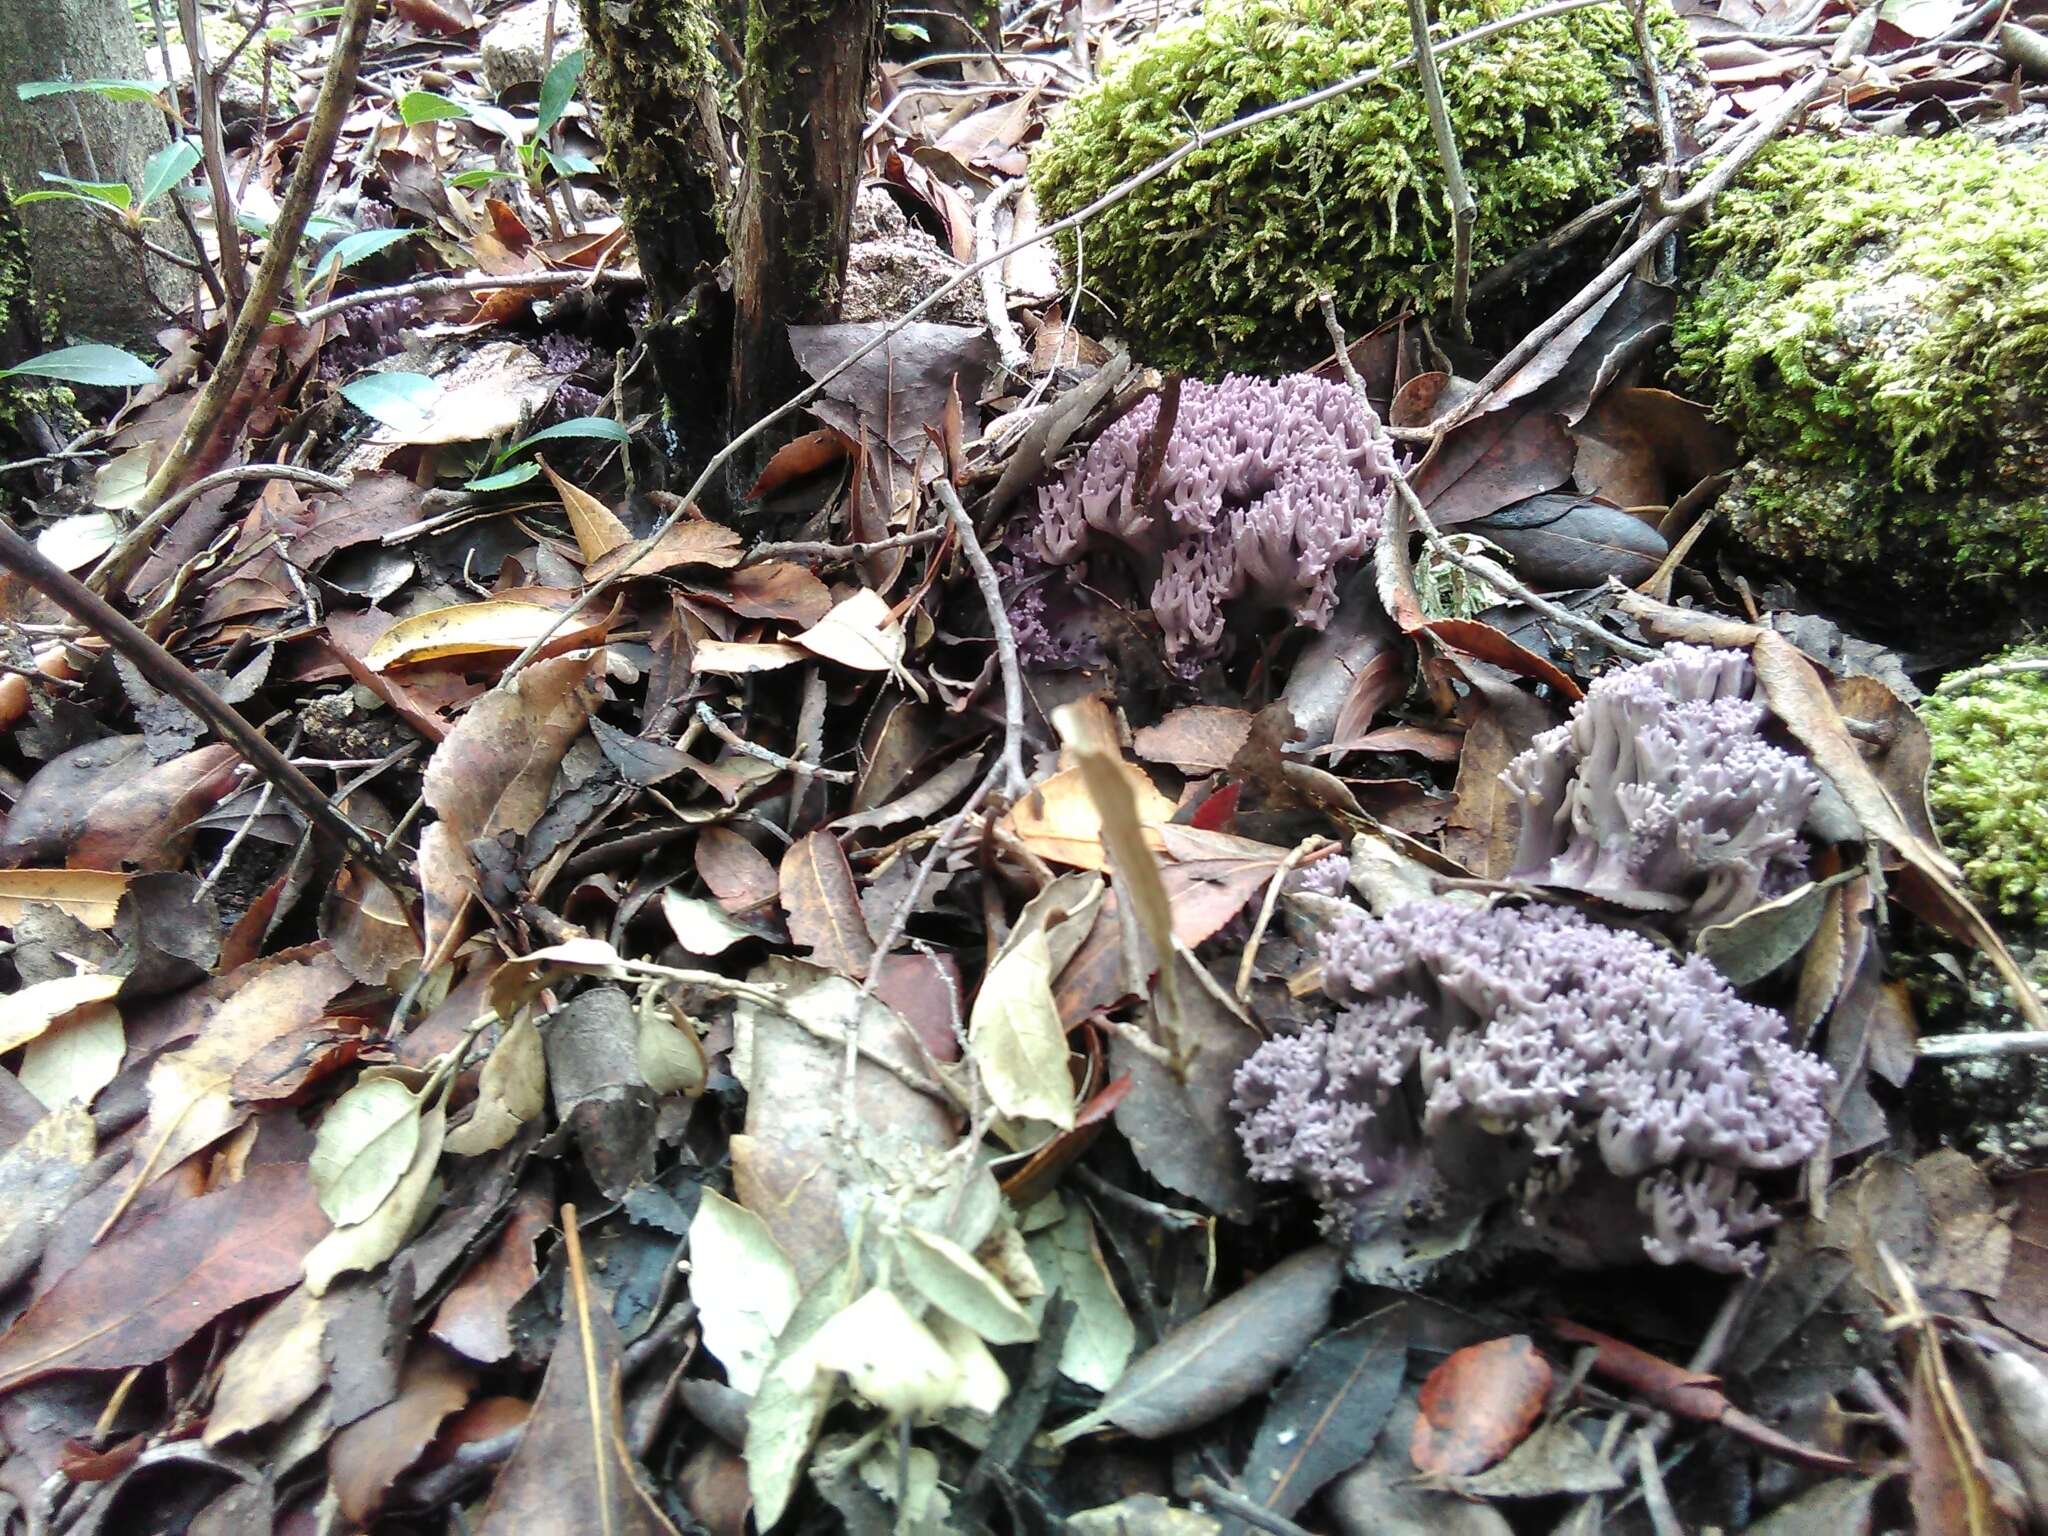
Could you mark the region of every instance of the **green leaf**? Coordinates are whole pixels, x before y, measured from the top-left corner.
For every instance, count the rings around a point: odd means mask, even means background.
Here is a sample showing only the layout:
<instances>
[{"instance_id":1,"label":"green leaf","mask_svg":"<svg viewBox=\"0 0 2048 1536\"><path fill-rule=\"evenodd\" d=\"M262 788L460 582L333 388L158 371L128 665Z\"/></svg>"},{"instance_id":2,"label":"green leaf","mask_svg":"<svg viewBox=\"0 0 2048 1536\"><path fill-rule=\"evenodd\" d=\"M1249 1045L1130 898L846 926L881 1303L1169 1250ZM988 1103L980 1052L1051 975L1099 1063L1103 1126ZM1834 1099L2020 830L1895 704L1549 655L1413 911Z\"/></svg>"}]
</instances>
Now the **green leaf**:
<instances>
[{"instance_id":1,"label":"green leaf","mask_svg":"<svg viewBox=\"0 0 2048 1536\"><path fill-rule=\"evenodd\" d=\"M467 491L482 493L511 488L537 478L539 471L538 464L530 461L500 472L467 481L462 488Z\"/></svg>"},{"instance_id":2,"label":"green leaf","mask_svg":"<svg viewBox=\"0 0 2048 1536\"><path fill-rule=\"evenodd\" d=\"M898 40L913 41L930 43L930 35L927 29L919 23L895 21L887 24L886 30L891 37Z\"/></svg>"},{"instance_id":3,"label":"green leaf","mask_svg":"<svg viewBox=\"0 0 2048 1536\"><path fill-rule=\"evenodd\" d=\"M308 1168L323 1208L338 1227L366 1220L384 1201L412 1163L420 1139L421 1113L419 1101L403 1083L387 1077L361 1081L335 1101L321 1120Z\"/></svg>"},{"instance_id":4,"label":"green leaf","mask_svg":"<svg viewBox=\"0 0 2048 1536\"><path fill-rule=\"evenodd\" d=\"M414 373L393 371L365 374L342 385L341 393L348 402L385 425L401 431L412 429L424 422L442 392L441 383L430 377Z\"/></svg>"},{"instance_id":5,"label":"green leaf","mask_svg":"<svg viewBox=\"0 0 2048 1536\"><path fill-rule=\"evenodd\" d=\"M447 178L447 184L452 187L467 190L488 186L499 180L517 180L516 175L510 170L494 169L473 169L457 173Z\"/></svg>"},{"instance_id":6,"label":"green leaf","mask_svg":"<svg viewBox=\"0 0 2048 1536\"><path fill-rule=\"evenodd\" d=\"M401 97L398 105L402 121L409 127L440 120L463 119L472 115L468 107L446 96L427 91L411 91Z\"/></svg>"},{"instance_id":7,"label":"green leaf","mask_svg":"<svg viewBox=\"0 0 2048 1536\"><path fill-rule=\"evenodd\" d=\"M0 373L0 377L35 376L94 386L111 387L139 386L157 381L154 369L139 357L108 344L87 343L38 355Z\"/></svg>"},{"instance_id":8,"label":"green leaf","mask_svg":"<svg viewBox=\"0 0 2048 1536\"><path fill-rule=\"evenodd\" d=\"M419 233L416 229L378 229L354 232L337 241L329 248L316 273L316 277L347 268Z\"/></svg>"},{"instance_id":9,"label":"green leaf","mask_svg":"<svg viewBox=\"0 0 2048 1536\"><path fill-rule=\"evenodd\" d=\"M571 101L586 62L586 50L579 48L556 60L548 72L540 90L536 135L545 135L560 119Z\"/></svg>"},{"instance_id":10,"label":"green leaf","mask_svg":"<svg viewBox=\"0 0 2048 1536\"><path fill-rule=\"evenodd\" d=\"M86 198L117 209L128 209L134 201L134 190L125 182L100 183L84 181L50 172L40 172L41 179Z\"/></svg>"},{"instance_id":11,"label":"green leaf","mask_svg":"<svg viewBox=\"0 0 2048 1536\"><path fill-rule=\"evenodd\" d=\"M109 206L105 199L71 191L41 190L21 194L13 198L13 206L26 206L37 203L56 201L70 201L98 208L105 208Z\"/></svg>"},{"instance_id":12,"label":"green leaf","mask_svg":"<svg viewBox=\"0 0 2048 1536\"><path fill-rule=\"evenodd\" d=\"M595 174L600 168L586 156L572 152L558 153L543 147L541 151L551 168L560 176Z\"/></svg>"},{"instance_id":13,"label":"green leaf","mask_svg":"<svg viewBox=\"0 0 2048 1536\"><path fill-rule=\"evenodd\" d=\"M18 99L25 101L51 96L81 92L97 95L115 102L153 102L166 91L167 83L145 80L110 79L26 82L17 86Z\"/></svg>"},{"instance_id":14,"label":"green leaf","mask_svg":"<svg viewBox=\"0 0 2048 1536\"><path fill-rule=\"evenodd\" d=\"M173 141L152 156L144 168L139 205L145 208L187 177L200 160L200 150L191 139Z\"/></svg>"},{"instance_id":15,"label":"green leaf","mask_svg":"<svg viewBox=\"0 0 2048 1536\"><path fill-rule=\"evenodd\" d=\"M605 417L585 416L564 421L529 435L502 451L493 462L502 465L532 446L549 441L563 439L601 439L624 444L630 441L630 433L618 421Z\"/></svg>"}]
</instances>

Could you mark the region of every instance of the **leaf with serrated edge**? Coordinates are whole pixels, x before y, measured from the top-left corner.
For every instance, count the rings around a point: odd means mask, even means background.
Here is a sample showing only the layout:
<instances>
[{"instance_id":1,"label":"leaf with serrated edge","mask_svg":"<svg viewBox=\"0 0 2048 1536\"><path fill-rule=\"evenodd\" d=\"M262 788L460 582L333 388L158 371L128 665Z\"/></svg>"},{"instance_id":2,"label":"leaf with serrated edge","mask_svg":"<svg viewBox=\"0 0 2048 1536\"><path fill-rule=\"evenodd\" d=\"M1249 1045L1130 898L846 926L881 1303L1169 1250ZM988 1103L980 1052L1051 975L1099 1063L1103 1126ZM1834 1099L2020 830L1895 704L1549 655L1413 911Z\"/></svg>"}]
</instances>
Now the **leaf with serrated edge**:
<instances>
[{"instance_id":1,"label":"leaf with serrated edge","mask_svg":"<svg viewBox=\"0 0 2048 1536\"><path fill-rule=\"evenodd\" d=\"M376 1269L393 1256L409 1237L435 1177L444 1138L445 1108L438 1104L420 1117L418 1145L411 1162L385 1199L367 1219L353 1225L335 1229L306 1255L304 1270L306 1288L315 1297L324 1296L335 1280L346 1273Z\"/></svg>"},{"instance_id":2,"label":"leaf with serrated edge","mask_svg":"<svg viewBox=\"0 0 2048 1536\"><path fill-rule=\"evenodd\" d=\"M0 869L0 926L11 927L20 921L29 903L46 902L59 908L98 932L112 928L120 899L133 876L121 872L87 869Z\"/></svg>"},{"instance_id":3,"label":"leaf with serrated edge","mask_svg":"<svg viewBox=\"0 0 2048 1536\"><path fill-rule=\"evenodd\" d=\"M701 1315L705 1345L724 1367L729 1385L750 1395L758 1391L779 1337L797 1307L801 1292L795 1270L757 1215L707 1188L690 1227L691 1296Z\"/></svg>"},{"instance_id":4,"label":"leaf with serrated edge","mask_svg":"<svg viewBox=\"0 0 2048 1536\"><path fill-rule=\"evenodd\" d=\"M324 1210L339 1227L361 1222L375 1211L409 1168L419 1141L421 1114L417 1098L403 1083L391 1078L372 1078L359 1082L333 1103L322 1118L310 1159L310 1170Z\"/></svg>"},{"instance_id":5,"label":"leaf with serrated edge","mask_svg":"<svg viewBox=\"0 0 2048 1536\"><path fill-rule=\"evenodd\" d=\"M985 977L970 1015L968 1048L992 1102L1007 1116L1048 1122L1061 1129L1073 1128L1075 1109L1066 1038L1052 990L1051 954L1043 928L1021 934L998 958Z\"/></svg>"},{"instance_id":6,"label":"leaf with serrated edge","mask_svg":"<svg viewBox=\"0 0 2048 1536\"><path fill-rule=\"evenodd\" d=\"M907 1227L898 1234L897 1250L906 1280L928 1303L993 1344L1026 1343L1037 1336L1037 1327L1024 1307L975 1257L944 1237Z\"/></svg>"},{"instance_id":7,"label":"leaf with serrated edge","mask_svg":"<svg viewBox=\"0 0 2048 1536\"><path fill-rule=\"evenodd\" d=\"M530 1017L522 1016L501 1038L481 1070L476 1104L469 1120L446 1135L445 1146L452 1155L473 1156L497 1150L512 1140L521 1126L539 1114L545 1103L546 1073L544 1051L537 1028Z\"/></svg>"}]
</instances>

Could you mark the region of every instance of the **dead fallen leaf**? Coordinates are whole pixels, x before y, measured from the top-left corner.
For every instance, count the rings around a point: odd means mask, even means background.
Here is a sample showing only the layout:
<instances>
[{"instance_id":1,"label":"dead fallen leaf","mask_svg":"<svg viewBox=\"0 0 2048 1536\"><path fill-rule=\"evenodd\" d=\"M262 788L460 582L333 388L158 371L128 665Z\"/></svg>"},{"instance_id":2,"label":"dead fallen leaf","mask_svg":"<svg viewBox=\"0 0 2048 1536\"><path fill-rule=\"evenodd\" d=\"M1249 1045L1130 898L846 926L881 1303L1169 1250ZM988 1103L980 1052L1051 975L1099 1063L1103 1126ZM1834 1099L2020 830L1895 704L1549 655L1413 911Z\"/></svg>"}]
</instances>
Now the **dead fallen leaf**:
<instances>
[{"instance_id":1,"label":"dead fallen leaf","mask_svg":"<svg viewBox=\"0 0 2048 1536\"><path fill-rule=\"evenodd\" d=\"M1463 1475L1479 1472L1501 1460L1525 1438L1544 1410L1554 1371L1526 1335L1514 1335L1459 1349L1434 1369L1424 1381L1410 1445L1410 1460L1424 1474Z\"/></svg>"},{"instance_id":2,"label":"dead fallen leaf","mask_svg":"<svg viewBox=\"0 0 2048 1536\"><path fill-rule=\"evenodd\" d=\"M631 533L612 511L595 497L557 475L544 459L539 458L539 466L555 489L569 520L586 565L594 564L616 550L633 542Z\"/></svg>"},{"instance_id":3,"label":"dead fallen leaf","mask_svg":"<svg viewBox=\"0 0 2048 1536\"><path fill-rule=\"evenodd\" d=\"M863 916L851 869L836 837L821 828L789 846L780 866L779 887L783 908L788 915L791 938L809 949L817 963L857 980L865 976L875 946Z\"/></svg>"}]
</instances>

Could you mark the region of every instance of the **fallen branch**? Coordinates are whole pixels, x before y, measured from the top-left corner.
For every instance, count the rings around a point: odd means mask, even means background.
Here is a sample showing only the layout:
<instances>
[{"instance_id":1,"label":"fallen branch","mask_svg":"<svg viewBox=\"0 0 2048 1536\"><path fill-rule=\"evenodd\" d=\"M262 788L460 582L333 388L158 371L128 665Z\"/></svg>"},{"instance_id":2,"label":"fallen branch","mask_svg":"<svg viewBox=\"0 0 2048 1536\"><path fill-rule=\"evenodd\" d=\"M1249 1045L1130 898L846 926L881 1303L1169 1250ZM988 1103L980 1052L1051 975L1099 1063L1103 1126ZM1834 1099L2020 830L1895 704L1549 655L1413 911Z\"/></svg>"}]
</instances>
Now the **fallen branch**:
<instances>
[{"instance_id":1,"label":"fallen branch","mask_svg":"<svg viewBox=\"0 0 2048 1536\"><path fill-rule=\"evenodd\" d=\"M138 505L152 510L180 489L201 458L240 387L257 346L277 310L315 200L349 108L370 25L377 7L376 0L345 0L332 52L300 151L300 159L269 232L265 254L232 325L223 352L181 428L168 455L150 479ZM231 224L221 232L224 259L235 232Z\"/></svg>"},{"instance_id":2,"label":"fallen branch","mask_svg":"<svg viewBox=\"0 0 2048 1536\"><path fill-rule=\"evenodd\" d=\"M102 558L86 582L88 589L104 594L125 580L150 552L159 533L182 510L203 495L222 486L240 482L279 479L336 493L347 491L350 481L296 465L259 464L231 467L203 477L171 495L124 535Z\"/></svg>"},{"instance_id":3,"label":"fallen branch","mask_svg":"<svg viewBox=\"0 0 2048 1536\"><path fill-rule=\"evenodd\" d=\"M1477 209L1464 172L1429 38L1429 21L1424 0L1406 0L1421 90L1437 144L1453 221L1454 245L1454 271L1450 318L1453 329L1461 338L1471 339L1467 313L1471 280L1471 242Z\"/></svg>"},{"instance_id":4,"label":"fallen branch","mask_svg":"<svg viewBox=\"0 0 2048 1536\"><path fill-rule=\"evenodd\" d=\"M808 541L765 541L752 547L743 558L741 565L750 565L772 560L796 559L848 565L863 560L874 554L937 542L945 536L946 529L935 526L874 541L842 544Z\"/></svg>"},{"instance_id":5,"label":"fallen branch","mask_svg":"<svg viewBox=\"0 0 2048 1536\"><path fill-rule=\"evenodd\" d=\"M716 717L706 702L699 700L695 707L695 717L715 736L739 753L768 763L780 769L839 784L852 784L856 776L848 770L830 770L814 764L797 761L748 740Z\"/></svg>"},{"instance_id":6,"label":"fallen branch","mask_svg":"<svg viewBox=\"0 0 2048 1536\"><path fill-rule=\"evenodd\" d=\"M1005 778L1004 797L1014 802L1029 785L1022 758L1022 743L1025 729L1022 672L1015 639L996 576L969 515L951 483L942 476L933 485L954 526L989 613L1004 690L1004 745L1000 763Z\"/></svg>"},{"instance_id":7,"label":"fallen branch","mask_svg":"<svg viewBox=\"0 0 2048 1536\"><path fill-rule=\"evenodd\" d=\"M46 558L0 520L0 564L21 577L100 636L158 690L172 697L209 725L289 801L318 830L335 842L346 855L369 867L396 890L408 884L403 871L371 837L342 814L309 778L204 682L99 596Z\"/></svg>"},{"instance_id":8,"label":"fallen branch","mask_svg":"<svg viewBox=\"0 0 2048 1536\"><path fill-rule=\"evenodd\" d=\"M309 325L349 309L396 300L433 298L457 294L501 290L562 290L605 285L638 286L644 282L642 275L601 269L594 271L544 271L498 275L437 276L350 293L297 312L293 318L301 325Z\"/></svg>"}]
</instances>

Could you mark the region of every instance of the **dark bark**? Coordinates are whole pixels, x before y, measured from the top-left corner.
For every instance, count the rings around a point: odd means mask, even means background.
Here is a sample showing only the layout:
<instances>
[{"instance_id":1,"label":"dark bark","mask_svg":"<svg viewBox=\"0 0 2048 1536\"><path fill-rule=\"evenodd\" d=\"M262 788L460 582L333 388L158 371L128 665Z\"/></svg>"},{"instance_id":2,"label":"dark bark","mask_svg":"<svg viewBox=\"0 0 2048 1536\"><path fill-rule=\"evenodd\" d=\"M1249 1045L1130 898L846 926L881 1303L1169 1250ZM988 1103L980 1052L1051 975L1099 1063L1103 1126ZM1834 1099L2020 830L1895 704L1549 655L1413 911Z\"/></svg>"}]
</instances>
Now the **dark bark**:
<instances>
[{"instance_id":1,"label":"dark bark","mask_svg":"<svg viewBox=\"0 0 2048 1536\"><path fill-rule=\"evenodd\" d=\"M727 178L718 116L721 85L727 74L716 53L719 25L709 0L581 0L590 52L588 86L604 106L602 126L609 167L623 195L623 212L648 284L652 314L646 338L680 444L682 468L691 473L724 444L726 427L725 394L730 365L731 311L720 202Z\"/></svg>"},{"instance_id":2,"label":"dark bark","mask_svg":"<svg viewBox=\"0 0 2048 1536\"><path fill-rule=\"evenodd\" d=\"M836 320L846 269L852 214L857 192L868 80L878 48L883 7L878 0L748 0L745 70L739 87L745 160L729 226L733 252L735 321L729 417L736 430L750 425L797 392L804 383L787 338L787 326ZM747 484L777 443L771 435L733 466L735 484Z\"/></svg>"},{"instance_id":3,"label":"dark bark","mask_svg":"<svg viewBox=\"0 0 2048 1536\"><path fill-rule=\"evenodd\" d=\"M881 0L731 0L715 13L712 0L582 0L608 154L655 307L650 344L688 469L802 388L786 327L836 319L845 273L868 84L880 37ZM737 499L779 439L770 439L732 465L727 487ZM714 122L736 102L741 162L735 180ZM736 52L739 82L731 87L726 59ZM737 45L719 27L730 13Z\"/></svg>"}]
</instances>

